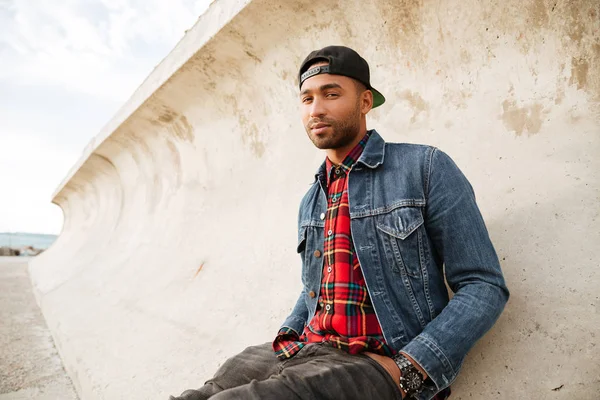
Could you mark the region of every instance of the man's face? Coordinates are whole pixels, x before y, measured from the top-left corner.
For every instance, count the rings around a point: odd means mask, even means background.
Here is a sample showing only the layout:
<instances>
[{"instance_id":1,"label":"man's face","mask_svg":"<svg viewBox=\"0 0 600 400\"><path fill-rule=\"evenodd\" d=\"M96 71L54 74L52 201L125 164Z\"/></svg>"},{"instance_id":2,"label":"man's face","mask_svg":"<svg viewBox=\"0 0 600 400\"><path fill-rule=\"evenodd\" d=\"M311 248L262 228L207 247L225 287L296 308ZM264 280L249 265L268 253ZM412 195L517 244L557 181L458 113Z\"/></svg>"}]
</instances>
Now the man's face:
<instances>
[{"instance_id":1,"label":"man's face","mask_svg":"<svg viewBox=\"0 0 600 400\"><path fill-rule=\"evenodd\" d=\"M302 121L309 137L316 147L320 149L337 149L346 147L354 141L360 132L361 115L361 98L359 89L353 79L340 75L320 74L312 77L303 82L300 95ZM327 64L328 63L316 63L308 69Z\"/></svg>"}]
</instances>

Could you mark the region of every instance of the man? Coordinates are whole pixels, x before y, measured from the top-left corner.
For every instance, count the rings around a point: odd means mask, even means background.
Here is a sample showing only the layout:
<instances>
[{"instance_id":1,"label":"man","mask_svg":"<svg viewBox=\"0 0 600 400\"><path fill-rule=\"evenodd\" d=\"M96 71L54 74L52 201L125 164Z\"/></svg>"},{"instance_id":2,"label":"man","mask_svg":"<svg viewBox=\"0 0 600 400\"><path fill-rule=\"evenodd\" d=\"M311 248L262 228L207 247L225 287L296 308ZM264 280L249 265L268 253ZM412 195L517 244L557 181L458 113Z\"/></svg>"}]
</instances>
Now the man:
<instances>
[{"instance_id":1,"label":"man","mask_svg":"<svg viewBox=\"0 0 600 400\"><path fill-rule=\"evenodd\" d=\"M316 147L326 150L326 159L317 172L315 181L300 204L298 227L298 250L302 259L302 292L290 316L286 319L273 343L250 347L227 361L201 389L185 391L178 399L402 399L446 399L450 394L449 386L456 377L467 352L498 318L509 296L495 251L491 243L469 182L446 154L430 146L386 143L377 132L366 128L366 115L372 108L383 104L385 97L371 86L368 63L353 50L340 46L330 46L309 54L299 69L300 103L302 119L309 137ZM450 301L443 277L455 295Z\"/></svg>"}]
</instances>

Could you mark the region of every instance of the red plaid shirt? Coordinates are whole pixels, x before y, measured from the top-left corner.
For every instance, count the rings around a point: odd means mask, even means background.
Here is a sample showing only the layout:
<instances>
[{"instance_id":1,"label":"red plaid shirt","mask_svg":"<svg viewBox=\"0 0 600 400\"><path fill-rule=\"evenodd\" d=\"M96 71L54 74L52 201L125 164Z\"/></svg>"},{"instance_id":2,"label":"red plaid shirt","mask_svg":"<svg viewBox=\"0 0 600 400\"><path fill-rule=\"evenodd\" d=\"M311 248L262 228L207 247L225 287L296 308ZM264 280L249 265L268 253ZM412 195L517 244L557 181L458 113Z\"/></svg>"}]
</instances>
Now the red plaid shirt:
<instances>
[{"instance_id":1,"label":"red plaid shirt","mask_svg":"<svg viewBox=\"0 0 600 400\"><path fill-rule=\"evenodd\" d=\"M327 212L325 217L324 262L318 307L314 317L305 328L301 337L294 337L293 332L285 332L287 337L275 342L274 348L278 357L282 359L291 357L307 343L328 341L335 347L342 349L351 354L356 354L366 350L391 357L393 351L385 343L381 329L373 308L351 237L347 185L348 173L361 155L369 137L368 133L346 157L340 166L334 166L330 160L326 159L328 202Z\"/></svg>"},{"instance_id":2,"label":"red plaid shirt","mask_svg":"<svg viewBox=\"0 0 600 400\"><path fill-rule=\"evenodd\" d=\"M284 360L293 356L307 343L326 342L351 354L368 351L387 356L393 355L394 351L386 343L369 295L358 258L354 250L350 228L350 218L348 196L348 173L361 155L369 138L369 132L349 153L340 166L335 166L327 157L326 161L328 202L324 230L325 234L323 255L324 259L318 309L300 337L294 330L287 328L282 329L273 343L273 348L278 358ZM446 399L449 394L442 391L433 400Z\"/></svg>"}]
</instances>

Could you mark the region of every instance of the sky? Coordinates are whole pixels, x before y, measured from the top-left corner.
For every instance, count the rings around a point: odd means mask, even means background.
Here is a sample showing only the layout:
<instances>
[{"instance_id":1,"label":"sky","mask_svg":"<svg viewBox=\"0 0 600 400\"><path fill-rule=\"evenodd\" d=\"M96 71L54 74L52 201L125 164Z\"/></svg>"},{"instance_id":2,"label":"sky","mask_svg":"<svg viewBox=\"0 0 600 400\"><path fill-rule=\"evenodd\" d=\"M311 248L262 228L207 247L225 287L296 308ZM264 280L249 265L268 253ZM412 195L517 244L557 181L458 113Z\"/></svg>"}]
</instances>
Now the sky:
<instances>
[{"instance_id":1,"label":"sky","mask_svg":"<svg viewBox=\"0 0 600 400\"><path fill-rule=\"evenodd\" d=\"M0 0L0 232L23 232L59 234L63 223L63 215L59 207L51 203L51 195L78 159L86 145L112 117L150 73L171 50L208 7L210 0Z\"/></svg>"}]
</instances>

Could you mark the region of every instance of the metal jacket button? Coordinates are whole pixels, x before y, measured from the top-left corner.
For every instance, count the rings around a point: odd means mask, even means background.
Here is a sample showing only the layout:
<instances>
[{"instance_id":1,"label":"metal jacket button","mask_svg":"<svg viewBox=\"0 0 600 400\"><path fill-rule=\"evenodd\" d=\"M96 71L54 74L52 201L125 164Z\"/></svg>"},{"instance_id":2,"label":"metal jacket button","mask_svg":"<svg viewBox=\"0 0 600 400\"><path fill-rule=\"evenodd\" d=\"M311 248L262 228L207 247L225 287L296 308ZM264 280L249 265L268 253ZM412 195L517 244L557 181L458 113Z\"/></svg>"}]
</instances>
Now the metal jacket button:
<instances>
[{"instance_id":1,"label":"metal jacket button","mask_svg":"<svg viewBox=\"0 0 600 400\"><path fill-rule=\"evenodd\" d=\"M316 294L314 291L310 291L309 293L309 297L314 298L315 298Z\"/></svg>"},{"instance_id":2,"label":"metal jacket button","mask_svg":"<svg viewBox=\"0 0 600 400\"><path fill-rule=\"evenodd\" d=\"M320 250L315 250L313 254L316 258L317 258L321 257L321 253L322 254Z\"/></svg>"}]
</instances>

